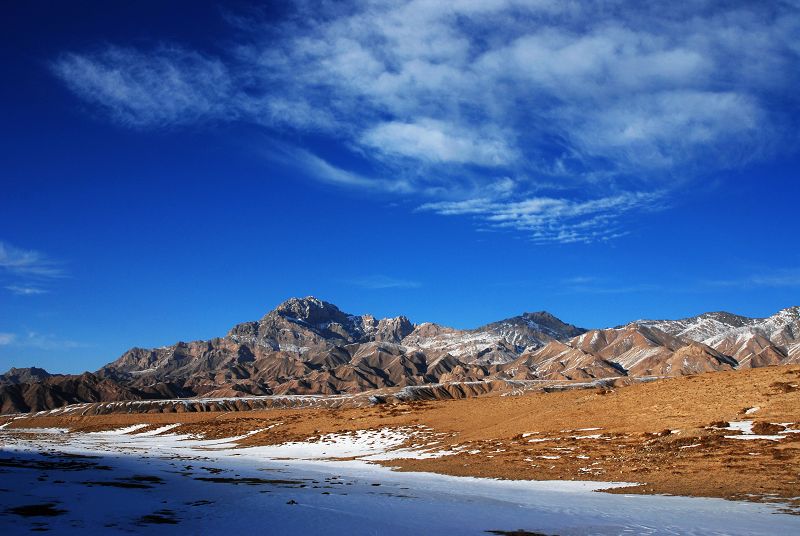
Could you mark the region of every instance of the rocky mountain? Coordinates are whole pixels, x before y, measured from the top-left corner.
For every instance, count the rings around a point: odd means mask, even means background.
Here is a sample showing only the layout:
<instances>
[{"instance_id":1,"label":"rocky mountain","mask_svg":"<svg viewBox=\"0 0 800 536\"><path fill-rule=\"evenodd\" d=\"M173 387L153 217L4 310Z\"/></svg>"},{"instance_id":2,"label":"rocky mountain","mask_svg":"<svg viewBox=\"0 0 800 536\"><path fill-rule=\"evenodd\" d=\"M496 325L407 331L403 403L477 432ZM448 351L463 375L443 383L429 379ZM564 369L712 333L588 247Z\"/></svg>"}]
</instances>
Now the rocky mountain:
<instances>
[{"instance_id":1,"label":"rocky mountain","mask_svg":"<svg viewBox=\"0 0 800 536\"><path fill-rule=\"evenodd\" d=\"M400 342L405 346L427 352L445 353L465 361L470 364L490 365L507 363L515 360L522 352L534 350L552 341L562 341L585 332L586 330L563 322L547 312L528 313L489 324L473 330L459 330L430 323L421 324Z\"/></svg>"},{"instance_id":2,"label":"rocky mountain","mask_svg":"<svg viewBox=\"0 0 800 536\"><path fill-rule=\"evenodd\" d=\"M0 385L8 385L41 381L52 376L52 375L42 368L32 367L27 368L12 368L0 376Z\"/></svg>"},{"instance_id":3,"label":"rocky mountain","mask_svg":"<svg viewBox=\"0 0 800 536\"><path fill-rule=\"evenodd\" d=\"M796 306L782 310L768 318L749 318L722 312L708 313L695 317L672 321L668 320L653 321L649 320L637 321L636 325L653 327L682 339L703 343L735 359L739 367L755 367L800 361L800 307Z\"/></svg>"},{"instance_id":4,"label":"rocky mountain","mask_svg":"<svg viewBox=\"0 0 800 536\"><path fill-rule=\"evenodd\" d=\"M75 402L93 402L191 397L236 397L250 395L340 394L443 383L460 383L481 381L592 380L601 378L671 376L796 362L800 361L800 308L792 307L767 318L753 319L726 313L711 313L680 320L640 320L621 327L588 331L566 323L546 312L527 313L466 331L430 323L414 324L403 316L382 319L344 313L334 305L313 297L289 299L258 320L235 325L225 336L204 341L182 342L155 349L133 348L98 371L78 376L49 377L40 369L13 370L0 378L0 408L5 412L48 409Z\"/></svg>"}]
</instances>

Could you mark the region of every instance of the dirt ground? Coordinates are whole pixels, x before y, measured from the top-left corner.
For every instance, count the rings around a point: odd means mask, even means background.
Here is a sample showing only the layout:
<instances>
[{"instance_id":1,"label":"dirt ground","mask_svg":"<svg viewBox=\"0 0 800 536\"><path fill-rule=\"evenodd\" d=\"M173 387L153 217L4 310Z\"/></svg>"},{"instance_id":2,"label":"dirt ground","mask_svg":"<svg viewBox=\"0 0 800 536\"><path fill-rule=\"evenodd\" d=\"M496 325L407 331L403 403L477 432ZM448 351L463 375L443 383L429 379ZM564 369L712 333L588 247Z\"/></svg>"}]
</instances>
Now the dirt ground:
<instances>
[{"instance_id":1,"label":"dirt ground","mask_svg":"<svg viewBox=\"0 0 800 536\"><path fill-rule=\"evenodd\" d=\"M789 503L795 512L800 511L800 432L800 403L800 366L792 365L730 372L718 372L632 385L616 389L591 389L512 396L491 396L459 400L389 404L347 409L307 409L231 412L149 414L118 414L86 417L74 416L46 416L13 420L5 431L18 427L67 427L76 431L91 431L147 422L153 427L182 422L177 432L202 434L208 437L230 437L276 424L272 429L249 436L240 445L274 444L292 440L308 440L324 434L390 427L425 427L423 436L413 439L414 447L459 453L430 459L402 459L383 462L402 471L429 471L454 475L519 479L548 480L554 479L639 482L639 486L615 491L626 493L655 493ZM753 421L753 433L781 438L747 440L724 437L740 435L740 431L725 429L730 422Z\"/></svg>"}]
</instances>

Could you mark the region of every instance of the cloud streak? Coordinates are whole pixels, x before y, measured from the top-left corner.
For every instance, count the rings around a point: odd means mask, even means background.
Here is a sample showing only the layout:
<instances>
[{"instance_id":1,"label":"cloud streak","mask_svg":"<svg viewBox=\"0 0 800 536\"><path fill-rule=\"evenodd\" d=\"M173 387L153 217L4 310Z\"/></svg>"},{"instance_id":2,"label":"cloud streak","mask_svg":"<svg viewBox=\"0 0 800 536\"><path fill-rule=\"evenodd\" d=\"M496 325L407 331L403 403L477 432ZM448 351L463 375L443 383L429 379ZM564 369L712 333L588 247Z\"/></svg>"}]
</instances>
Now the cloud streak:
<instances>
[{"instance_id":1,"label":"cloud streak","mask_svg":"<svg viewBox=\"0 0 800 536\"><path fill-rule=\"evenodd\" d=\"M39 295L47 293L49 291L38 287L30 286L12 285L4 287L8 290L17 295L24 296Z\"/></svg>"},{"instance_id":2,"label":"cloud streak","mask_svg":"<svg viewBox=\"0 0 800 536\"><path fill-rule=\"evenodd\" d=\"M0 241L0 269L8 274L25 277L47 279L63 277L65 275L63 270L59 264L42 253L34 250L27 250L16 247L6 242Z\"/></svg>"},{"instance_id":3,"label":"cloud streak","mask_svg":"<svg viewBox=\"0 0 800 536\"><path fill-rule=\"evenodd\" d=\"M420 282L404 279L396 278L380 274L363 277L352 281L353 284L359 287L370 290L399 289L411 289L418 288L422 286Z\"/></svg>"},{"instance_id":4,"label":"cloud streak","mask_svg":"<svg viewBox=\"0 0 800 536\"><path fill-rule=\"evenodd\" d=\"M61 264L39 251L19 248L6 242L0 241L0 279L11 280L4 287L7 291L19 296L31 296L44 294L49 291L42 285L67 276Z\"/></svg>"},{"instance_id":5,"label":"cloud streak","mask_svg":"<svg viewBox=\"0 0 800 536\"><path fill-rule=\"evenodd\" d=\"M232 111L232 81L225 67L221 62L178 47L163 47L147 52L112 46L94 55L65 54L52 64L53 71L77 94L90 103L98 105L118 122L135 127L177 125L215 118Z\"/></svg>"},{"instance_id":6,"label":"cloud streak","mask_svg":"<svg viewBox=\"0 0 800 536\"><path fill-rule=\"evenodd\" d=\"M460 201L449 201L428 203L419 207L419 211L428 211L443 215L473 215L490 227L497 229L512 229L525 232L533 241L542 243L553 242L568 243L601 241L617 237L623 232L618 224L621 213L657 209L663 196L659 193L625 193L603 198L580 201L561 198L535 197L519 201L496 201L490 198L479 198Z\"/></svg>"},{"instance_id":7,"label":"cloud streak","mask_svg":"<svg viewBox=\"0 0 800 536\"><path fill-rule=\"evenodd\" d=\"M716 280L707 282L707 284L713 287L725 287L746 289L765 288L800 288L800 269L783 269L779 270L766 271L762 273L753 274L738 278Z\"/></svg>"},{"instance_id":8,"label":"cloud streak","mask_svg":"<svg viewBox=\"0 0 800 536\"><path fill-rule=\"evenodd\" d=\"M790 3L694 3L652 7L629 1L579 3L512 0L452 4L429 0L367 0L341 3L298 2L293 13L280 22L232 16L232 43L218 57L163 43L148 50L111 46L92 52L68 52L54 60L52 70L79 98L100 108L118 123L135 128L159 128L218 121L245 121L275 133L292 132L303 146L305 137L334 141L347 157L344 165L326 161L307 147L296 149L298 169L331 185L415 198L425 211L454 216L480 215L483 222L531 233L535 241L580 241L608 237L607 224L648 205L641 196L682 190L696 177L738 166L771 153L797 137L784 111L800 108L795 88L800 80L800 9ZM562 194L546 196L537 195L545 185L556 185ZM548 202L552 208L532 211L524 207ZM512 185L503 192L491 189L502 180ZM365 166L354 170L348 163L356 160Z\"/></svg>"},{"instance_id":9,"label":"cloud streak","mask_svg":"<svg viewBox=\"0 0 800 536\"><path fill-rule=\"evenodd\" d=\"M0 345L24 347L34 348L42 350L58 350L88 347L90 345L67 339L61 339L51 334L45 334L33 331L29 331L23 334L7 333L0 333Z\"/></svg>"}]
</instances>

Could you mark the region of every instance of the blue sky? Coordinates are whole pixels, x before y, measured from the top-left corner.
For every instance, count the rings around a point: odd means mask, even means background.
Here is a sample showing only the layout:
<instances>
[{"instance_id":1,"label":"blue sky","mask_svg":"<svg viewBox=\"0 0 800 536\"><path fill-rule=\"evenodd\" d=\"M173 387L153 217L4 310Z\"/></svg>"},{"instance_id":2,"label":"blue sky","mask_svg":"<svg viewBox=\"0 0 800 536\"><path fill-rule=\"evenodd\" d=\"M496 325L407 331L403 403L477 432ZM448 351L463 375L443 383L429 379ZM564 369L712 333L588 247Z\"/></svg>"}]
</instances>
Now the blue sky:
<instances>
[{"instance_id":1,"label":"blue sky","mask_svg":"<svg viewBox=\"0 0 800 536\"><path fill-rule=\"evenodd\" d=\"M4 9L0 45L3 70L0 161L0 368L37 365L59 372L94 370L133 346L155 346L221 335L234 323L258 318L289 296L317 295L349 311L468 327L542 308L587 328L615 325L639 318L673 318L719 309L760 317L800 302L800 240L798 236L800 9L797 2L685 3L679 7L642 8L638 2L472 1L453 6L443 2L297 2L269 8L246 2L19 2Z\"/></svg>"}]
</instances>

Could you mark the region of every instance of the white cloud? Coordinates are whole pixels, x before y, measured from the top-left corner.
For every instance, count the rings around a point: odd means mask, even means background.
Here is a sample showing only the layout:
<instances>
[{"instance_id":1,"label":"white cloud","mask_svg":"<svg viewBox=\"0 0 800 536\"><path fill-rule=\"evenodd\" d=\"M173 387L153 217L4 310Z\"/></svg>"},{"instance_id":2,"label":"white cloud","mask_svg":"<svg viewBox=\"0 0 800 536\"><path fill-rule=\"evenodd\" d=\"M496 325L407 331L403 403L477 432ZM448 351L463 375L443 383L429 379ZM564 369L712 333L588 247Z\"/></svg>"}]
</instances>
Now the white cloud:
<instances>
[{"instance_id":1,"label":"white cloud","mask_svg":"<svg viewBox=\"0 0 800 536\"><path fill-rule=\"evenodd\" d=\"M0 270L10 274L26 277L41 278L55 278L62 277L64 273L61 267L54 261L42 253L34 250L26 250L18 248L8 243L0 241Z\"/></svg>"},{"instance_id":2,"label":"white cloud","mask_svg":"<svg viewBox=\"0 0 800 536\"><path fill-rule=\"evenodd\" d=\"M11 285L4 287L13 293L17 295L21 295L25 296L30 295L38 295L47 293L48 291L44 289L37 287L31 286Z\"/></svg>"},{"instance_id":3,"label":"white cloud","mask_svg":"<svg viewBox=\"0 0 800 536\"><path fill-rule=\"evenodd\" d=\"M0 345L8 345L13 343L16 338L16 335L12 333L7 333L3 332L5 333L0 333Z\"/></svg>"},{"instance_id":4,"label":"white cloud","mask_svg":"<svg viewBox=\"0 0 800 536\"><path fill-rule=\"evenodd\" d=\"M101 106L120 122L131 126L166 125L188 123L211 118L217 118L231 113L232 82L223 63L194 52L175 47L164 47L147 53L135 50L112 46L95 55L65 54L54 63L53 71L66 82L70 89L87 101Z\"/></svg>"},{"instance_id":5,"label":"white cloud","mask_svg":"<svg viewBox=\"0 0 800 536\"><path fill-rule=\"evenodd\" d=\"M516 157L514 152L501 137L484 135L480 132L461 130L443 122L429 119L421 119L414 123L392 121L378 124L366 132L359 141L362 145L377 149L385 154L403 156L434 163L470 163L486 166L501 166L510 164Z\"/></svg>"},{"instance_id":6,"label":"white cloud","mask_svg":"<svg viewBox=\"0 0 800 536\"><path fill-rule=\"evenodd\" d=\"M569 243L605 240L619 236L623 232L619 227L619 219L629 212L658 209L663 196L659 193L624 193L615 196L579 201L561 198L535 197L519 201L502 201L486 198L428 203L418 207L422 211L429 211L444 215L474 215L491 228L503 228L524 231L533 241L542 243L551 242Z\"/></svg>"},{"instance_id":7,"label":"white cloud","mask_svg":"<svg viewBox=\"0 0 800 536\"><path fill-rule=\"evenodd\" d=\"M759 130L764 123L761 109L750 96L727 92L670 91L632 98L591 111L570 109L562 110L563 120L574 124L575 130L574 142L583 154L595 156L612 156L631 170L663 168L686 165L712 153L727 162L740 161L742 157L739 153L743 147L750 147L751 152L760 150L758 142Z\"/></svg>"},{"instance_id":8,"label":"white cloud","mask_svg":"<svg viewBox=\"0 0 800 536\"><path fill-rule=\"evenodd\" d=\"M781 107L797 108L800 79L800 9L793 3L716 3L704 1L653 6L631 1L592 2L503 0L451 3L434 0L360 0L339 3L297 2L296 13L277 23L232 16L232 44L215 58L177 46L159 46L149 50L109 47L96 52L70 52L55 60L53 70L81 99L99 106L122 125L160 127L204 121L247 121L281 133L290 130L302 146L306 135L335 142L358 167L332 163L306 150L298 150L297 168L323 181L345 187L415 196L428 209L444 215L482 214L489 223L533 232L535 240L586 238L623 212L637 209L641 202L602 209L604 201L636 198L637 192L682 189L697 174L735 167L782 147L795 147L796 131ZM548 196L537 195L543 184L556 184L561 194L539 211L530 209ZM507 177L514 188L501 194L490 189Z\"/></svg>"}]
</instances>

